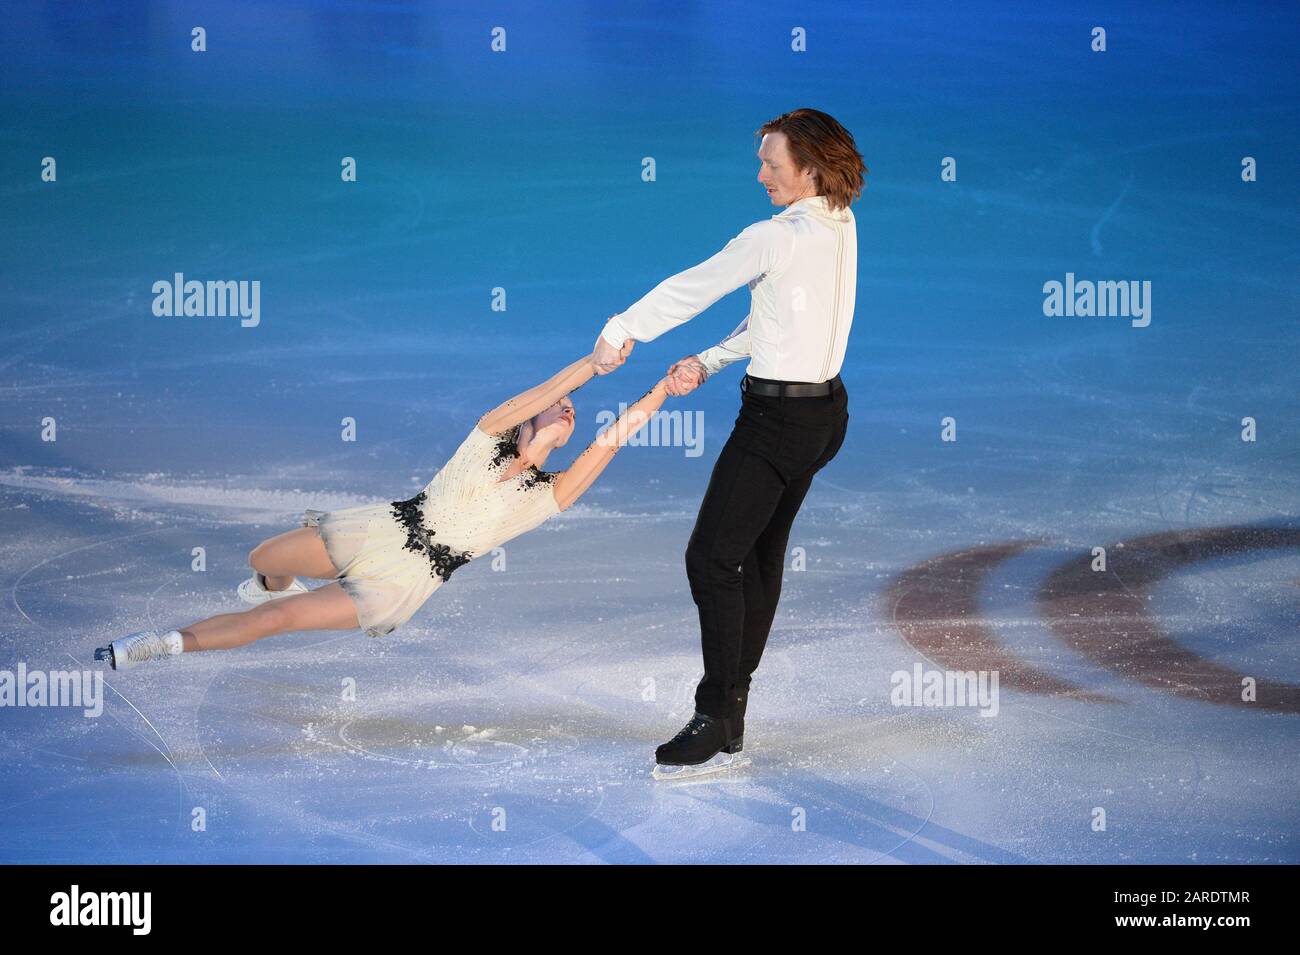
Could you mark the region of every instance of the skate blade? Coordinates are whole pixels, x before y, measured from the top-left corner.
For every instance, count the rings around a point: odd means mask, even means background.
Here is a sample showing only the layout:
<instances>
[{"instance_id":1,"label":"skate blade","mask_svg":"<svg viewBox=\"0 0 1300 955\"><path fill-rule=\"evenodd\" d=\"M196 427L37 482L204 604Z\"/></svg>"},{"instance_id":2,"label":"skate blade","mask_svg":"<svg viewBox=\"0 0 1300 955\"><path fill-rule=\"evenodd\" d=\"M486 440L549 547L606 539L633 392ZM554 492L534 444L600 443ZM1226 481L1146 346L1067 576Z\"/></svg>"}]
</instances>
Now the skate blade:
<instances>
[{"instance_id":1,"label":"skate blade","mask_svg":"<svg viewBox=\"0 0 1300 955\"><path fill-rule=\"evenodd\" d=\"M733 754L719 753L708 761L694 766L684 765L656 765L651 774L655 779L667 781L694 778L710 775L747 766L753 762L747 754Z\"/></svg>"}]
</instances>

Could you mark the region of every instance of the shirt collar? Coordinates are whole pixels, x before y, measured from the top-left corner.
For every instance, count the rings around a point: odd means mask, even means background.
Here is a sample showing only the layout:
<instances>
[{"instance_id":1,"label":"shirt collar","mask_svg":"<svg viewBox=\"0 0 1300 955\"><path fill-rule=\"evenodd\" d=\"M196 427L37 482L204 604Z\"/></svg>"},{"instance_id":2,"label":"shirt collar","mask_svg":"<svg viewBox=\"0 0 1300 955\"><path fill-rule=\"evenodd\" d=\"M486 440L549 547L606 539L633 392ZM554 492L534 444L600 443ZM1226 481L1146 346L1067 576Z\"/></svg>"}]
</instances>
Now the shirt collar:
<instances>
[{"instance_id":1,"label":"shirt collar","mask_svg":"<svg viewBox=\"0 0 1300 955\"><path fill-rule=\"evenodd\" d=\"M851 215L848 207L832 211L825 196L815 195L797 200L780 213L771 218L785 217L797 214L809 213L839 221L848 221Z\"/></svg>"}]
</instances>

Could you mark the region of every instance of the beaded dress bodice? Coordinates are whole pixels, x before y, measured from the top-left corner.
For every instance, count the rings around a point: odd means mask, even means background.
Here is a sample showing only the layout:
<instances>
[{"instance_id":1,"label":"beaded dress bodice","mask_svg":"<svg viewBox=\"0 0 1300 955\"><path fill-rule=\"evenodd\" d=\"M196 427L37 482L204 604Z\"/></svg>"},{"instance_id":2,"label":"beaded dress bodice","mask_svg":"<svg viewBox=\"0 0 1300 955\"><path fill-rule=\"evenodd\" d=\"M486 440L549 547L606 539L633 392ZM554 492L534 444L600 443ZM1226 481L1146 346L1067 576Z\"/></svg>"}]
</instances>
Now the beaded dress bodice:
<instances>
[{"instance_id":1,"label":"beaded dress bodice","mask_svg":"<svg viewBox=\"0 0 1300 955\"><path fill-rule=\"evenodd\" d=\"M405 548L428 559L431 574L446 580L460 566L540 524L561 510L554 496L555 472L545 472L532 465L505 481L498 480L518 454L516 446L520 425L501 435L489 435L475 426L446 464L420 493L407 500L392 502L392 516L407 532Z\"/></svg>"}]
</instances>

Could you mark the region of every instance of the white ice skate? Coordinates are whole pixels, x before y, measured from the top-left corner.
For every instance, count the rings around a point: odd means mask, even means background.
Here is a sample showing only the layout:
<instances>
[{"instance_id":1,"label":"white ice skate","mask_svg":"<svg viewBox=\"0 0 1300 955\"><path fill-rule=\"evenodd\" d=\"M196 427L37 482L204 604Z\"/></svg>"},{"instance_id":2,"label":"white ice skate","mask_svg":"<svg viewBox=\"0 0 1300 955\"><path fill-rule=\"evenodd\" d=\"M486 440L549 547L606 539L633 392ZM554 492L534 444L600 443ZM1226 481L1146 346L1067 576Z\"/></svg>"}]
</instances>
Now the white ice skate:
<instances>
[{"instance_id":1,"label":"white ice skate","mask_svg":"<svg viewBox=\"0 0 1300 955\"><path fill-rule=\"evenodd\" d=\"M135 633L123 638L111 641L109 645L95 649L95 660L107 660L113 670L123 670L148 661L183 653L183 638L178 630L162 631L156 630Z\"/></svg>"},{"instance_id":2,"label":"white ice skate","mask_svg":"<svg viewBox=\"0 0 1300 955\"><path fill-rule=\"evenodd\" d=\"M311 591L295 577L286 589L279 591L268 591L262 583L260 574L254 572L254 575L239 585L237 591L239 597L243 602L253 605L257 605L273 599L307 593Z\"/></svg>"},{"instance_id":3,"label":"white ice skate","mask_svg":"<svg viewBox=\"0 0 1300 955\"><path fill-rule=\"evenodd\" d=\"M752 760L747 754L741 753L732 754L721 752L710 759L697 765L668 765L656 764L651 774L656 780L680 780L715 774L730 770L742 768L751 764Z\"/></svg>"}]
</instances>

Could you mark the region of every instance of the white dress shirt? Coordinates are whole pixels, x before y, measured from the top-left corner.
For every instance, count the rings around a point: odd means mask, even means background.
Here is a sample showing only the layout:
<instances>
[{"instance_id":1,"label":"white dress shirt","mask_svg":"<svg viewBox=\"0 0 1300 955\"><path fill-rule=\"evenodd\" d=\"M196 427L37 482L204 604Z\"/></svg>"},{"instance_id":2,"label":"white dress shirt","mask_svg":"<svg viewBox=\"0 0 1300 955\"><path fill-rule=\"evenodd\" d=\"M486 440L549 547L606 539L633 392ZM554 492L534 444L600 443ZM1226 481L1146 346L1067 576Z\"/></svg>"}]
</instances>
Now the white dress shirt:
<instances>
[{"instance_id":1,"label":"white dress shirt","mask_svg":"<svg viewBox=\"0 0 1300 955\"><path fill-rule=\"evenodd\" d=\"M664 280L625 311L609 319L600 335L617 348L628 338L644 343L687 321L742 284L749 284L752 304L747 318L721 343L697 355L711 375L741 358L749 358L747 372L752 376L783 381L820 382L833 378L841 369L854 312L856 285L857 236L855 219L850 208L831 211L823 195L800 199L778 214L748 226L710 259Z\"/></svg>"}]
</instances>

